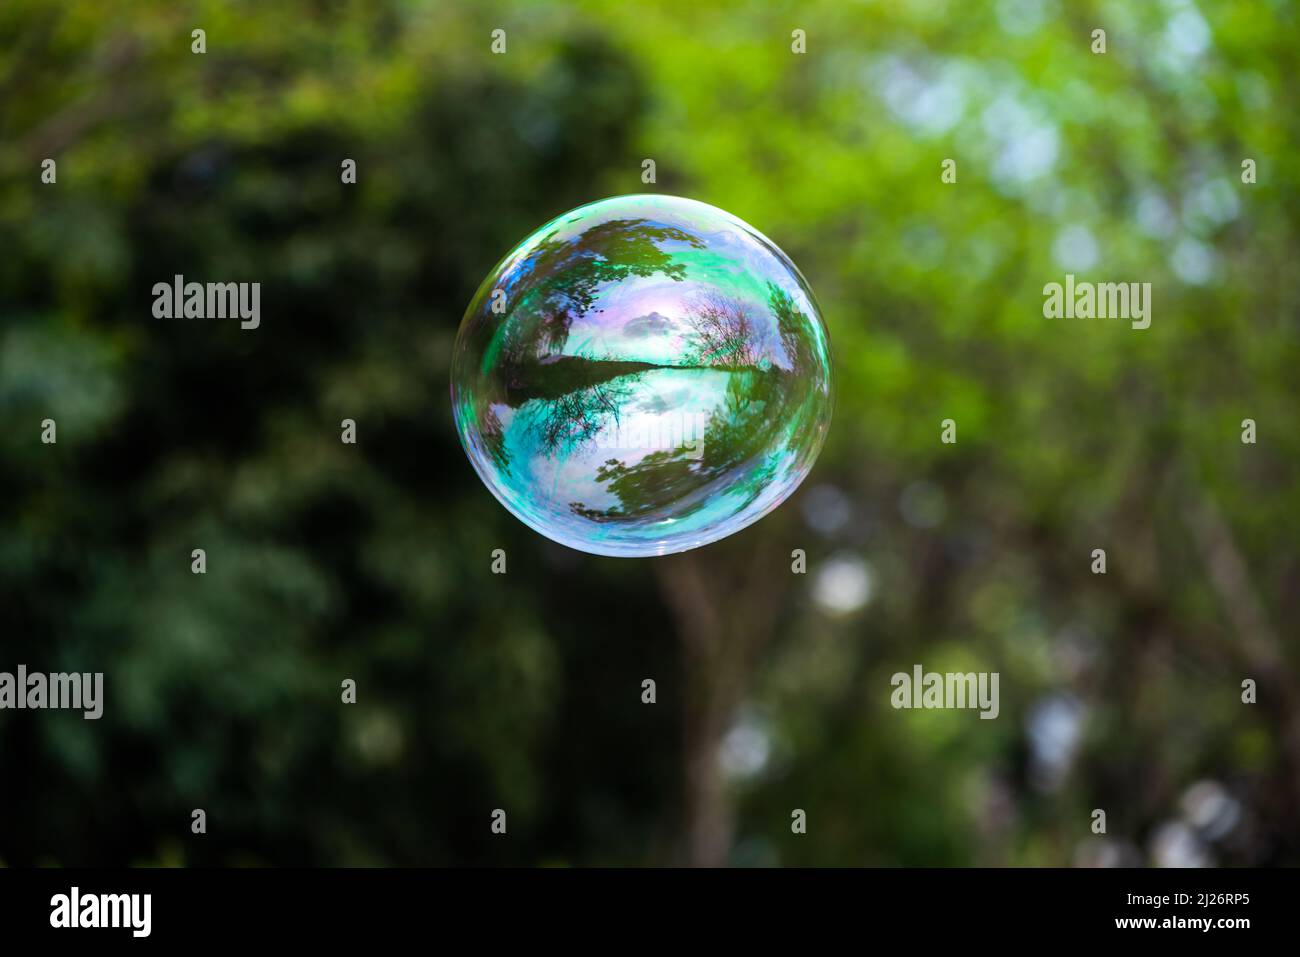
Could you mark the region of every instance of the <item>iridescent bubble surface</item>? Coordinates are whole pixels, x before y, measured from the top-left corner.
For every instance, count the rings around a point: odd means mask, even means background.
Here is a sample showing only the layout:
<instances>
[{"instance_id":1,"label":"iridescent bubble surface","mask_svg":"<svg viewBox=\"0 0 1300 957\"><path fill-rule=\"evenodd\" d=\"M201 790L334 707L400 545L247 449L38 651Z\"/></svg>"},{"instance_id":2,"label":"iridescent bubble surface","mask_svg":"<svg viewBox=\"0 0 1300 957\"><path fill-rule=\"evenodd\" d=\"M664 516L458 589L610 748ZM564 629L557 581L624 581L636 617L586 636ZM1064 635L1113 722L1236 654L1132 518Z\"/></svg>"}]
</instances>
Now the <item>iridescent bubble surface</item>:
<instances>
[{"instance_id":1,"label":"iridescent bubble surface","mask_svg":"<svg viewBox=\"0 0 1300 957\"><path fill-rule=\"evenodd\" d=\"M570 547L603 556L650 556L682 551L723 538L757 521L787 498L809 472L822 446L831 417L832 387L828 337L812 292L795 266L771 241L739 219L704 203L666 195L633 195L602 200L562 214L527 237L489 274L468 308L457 338L452 368L452 405L461 442L480 477L507 509L536 531Z\"/></svg>"}]
</instances>

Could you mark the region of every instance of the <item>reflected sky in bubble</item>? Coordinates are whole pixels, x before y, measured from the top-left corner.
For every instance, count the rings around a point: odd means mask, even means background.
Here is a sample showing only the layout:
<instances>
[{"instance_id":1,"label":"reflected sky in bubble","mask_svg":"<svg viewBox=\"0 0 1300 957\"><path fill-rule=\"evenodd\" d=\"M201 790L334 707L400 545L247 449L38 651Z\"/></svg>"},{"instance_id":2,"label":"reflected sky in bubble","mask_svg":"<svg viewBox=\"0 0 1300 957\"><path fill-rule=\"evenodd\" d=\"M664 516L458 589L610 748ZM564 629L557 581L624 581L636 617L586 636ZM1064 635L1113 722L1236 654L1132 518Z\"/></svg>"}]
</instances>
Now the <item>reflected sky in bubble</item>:
<instances>
[{"instance_id":1,"label":"reflected sky in bubble","mask_svg":"<svg viewBox=\"0 0 1300 957\"><path fill-rule=\"evenodd\" d=\"M786 499L810 470L826 436L832 405L829 341L812 293L796 268L771 241L735 217L703 203L662 194L615 197L578 208L544 225L515 248L487 277L468 308L456 341L452 370L452 403L459 436L477 473L501 502L530 527L567 546L605 556L649 556L681 551L723 538L758 520Z\"/></svg>"}]
</instances>

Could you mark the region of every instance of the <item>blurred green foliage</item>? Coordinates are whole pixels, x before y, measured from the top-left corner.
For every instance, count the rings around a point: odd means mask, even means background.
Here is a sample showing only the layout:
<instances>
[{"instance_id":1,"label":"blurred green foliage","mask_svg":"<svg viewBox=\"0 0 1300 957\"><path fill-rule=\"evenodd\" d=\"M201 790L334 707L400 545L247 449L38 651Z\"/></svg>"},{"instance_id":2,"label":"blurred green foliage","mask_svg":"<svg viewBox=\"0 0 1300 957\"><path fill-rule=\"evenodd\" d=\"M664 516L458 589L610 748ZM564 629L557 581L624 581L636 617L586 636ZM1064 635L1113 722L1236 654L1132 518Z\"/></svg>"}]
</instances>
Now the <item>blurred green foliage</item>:
<instances>
[{"instance_id":1,"label":"blurred green foliage","mask_svg":"<svg viewBox=\"0 0 1300 957\"><path fill-rule=\"evenodd\" d=\"M827 864L1300 863L1300 696L1294 678L1300 600L1297 394L1300 219L1297 8L1286 2L691 3L139 2L5 0L0 28L0 669L105 671L106 714L0 712L0 860L13 864L735 863ZM740 215L783 246L818 291L835 347L839 396L829 443L805 490L759 525L701 552L654 561L599 560L542 541L501 509L475 478L453 434L446 377L460 312L497 258L544 220L593 198L648 189L688 195ZM262 327L152 319L151 285L174 276L262 283ZM913 667L1001 673L1001 717L891 709L890 676ZM1153 283L1153 325L1042 318L1042 287L1065 276ZM488 831L496 807L509 811L509 838ZM491 549L507 549L508 575L490 574ZM207 810L209 834L188 833L194 807ZM358 422L358 445L339 443L342 418ZM1089 573L1092 548L1107 549L1107 575ZM207 549L208 575L189 573L194 547ZM58 445L40 444L42 419L58 421ZM356 159L358 184L340 185L342 159ZM1258 681L1259 704L1241 704L1242 679ZM1092 808L1108 811L1106 836L1089 831ZM57 185L39 182L43 158L57 159ZM807 810L808 834L791 834L791 809ZM643 678L657 679L658 704L640 703ZM339 703L345 677L358 681L358 704ZM1093 28L1107 29L1108 53L1089 52ZM1239 441L1245 417L1258 421L1258 445ZM957 421L958 443L939 443L943 418ZM943 159L957 159L958 183L940 183ZM193 28L207 30L207 54L190 53ZM508 53L488 52L496 27L507 30ZM807 550L808 575L790 573L795 548ZM645 157L657 160L658 183L640 183ZM1241 183L1242 159L1257 161L1258 183ZM794 28L807 31L807 54L790 52Z\"/></svg>"}]
</instances>

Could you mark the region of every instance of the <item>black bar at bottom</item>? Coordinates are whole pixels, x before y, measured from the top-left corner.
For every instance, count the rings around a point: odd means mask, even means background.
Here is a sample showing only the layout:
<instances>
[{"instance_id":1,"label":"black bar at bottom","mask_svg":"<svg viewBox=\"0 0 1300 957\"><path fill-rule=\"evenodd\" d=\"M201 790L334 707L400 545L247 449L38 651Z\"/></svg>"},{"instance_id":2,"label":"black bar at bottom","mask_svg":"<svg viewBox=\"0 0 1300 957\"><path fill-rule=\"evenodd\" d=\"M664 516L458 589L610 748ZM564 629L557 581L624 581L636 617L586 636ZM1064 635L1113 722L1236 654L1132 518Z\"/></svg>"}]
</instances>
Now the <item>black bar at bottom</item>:
<instances>
[{"instance_id":1,"label":"black bar at bottom","mask_svg":"<svg viewBox=\"0 0 1300 957\"><path fill-rule=\"evenodd\" d=\"M140 940L213 945L282 940L330 946L405 937L453 946L517 935L537 946L564 942L629 940L706 926L736 938L848 933L921 935L927 943L945 940L976 942L1110 937L1186 942L1194 937L1229 945L1260 933L1271 936L1285 931L1293 912L1292 872L1260 870L927 870L903 869L782 870L285 870L73 870L0 870L0 926L7 944L38 938L75 940L82 945Z\"/></svg>"}]
</instances>

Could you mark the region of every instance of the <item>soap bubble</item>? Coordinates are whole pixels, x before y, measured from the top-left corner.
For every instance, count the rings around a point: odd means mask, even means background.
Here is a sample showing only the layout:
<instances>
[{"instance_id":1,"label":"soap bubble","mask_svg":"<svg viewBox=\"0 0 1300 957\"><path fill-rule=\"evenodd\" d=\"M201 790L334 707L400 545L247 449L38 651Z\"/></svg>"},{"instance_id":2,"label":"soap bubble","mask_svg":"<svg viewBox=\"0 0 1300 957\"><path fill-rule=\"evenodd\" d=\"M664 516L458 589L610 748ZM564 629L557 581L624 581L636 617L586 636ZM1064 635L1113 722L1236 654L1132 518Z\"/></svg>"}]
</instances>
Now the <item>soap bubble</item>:
<instances>
[{"instance_id":1,"label":"soap bubble","mask_svg":"<svg viewBox=\"0 0 1300 957\"><path fill-rule=\"evenodd\" d=\"M575 209L543 225L504 258L483 282L465 314L455 345L451 390L457 429L469 459L488 488L518 518L548 538L585 552L614 556L663 555L714 542L755 522L788 498L810 470L827 435L832 403L829 341L812 292L794 265L770 240L729 213L696 201L661 194L610 198Z\"/></svg>"}]
</instances>

